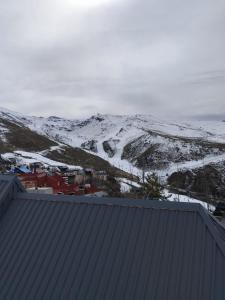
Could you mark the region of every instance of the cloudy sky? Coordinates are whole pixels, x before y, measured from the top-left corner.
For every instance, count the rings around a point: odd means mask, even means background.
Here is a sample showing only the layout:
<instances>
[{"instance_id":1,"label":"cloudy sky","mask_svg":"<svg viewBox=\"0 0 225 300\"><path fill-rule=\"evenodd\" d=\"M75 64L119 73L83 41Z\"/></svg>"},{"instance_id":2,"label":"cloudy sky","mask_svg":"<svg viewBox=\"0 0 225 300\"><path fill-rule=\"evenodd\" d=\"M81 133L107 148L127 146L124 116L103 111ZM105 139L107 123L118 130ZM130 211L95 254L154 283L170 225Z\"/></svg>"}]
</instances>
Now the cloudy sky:
<instances>
[{"instance_id":1,"label":"cloudy sky","mask_svg":"<svg viewBox=\"0 0 225 300\"><path fill-rule=\"evenodd\" d=\"M23 0L0 0L0 34L1 38L0 55L0 106L33 115L58 115L70 117L79 117L88 116L97 112L121 114L139 113L152 114L173 117L191 116L195 118L219 118L225 115L225 0L169 0Z\"/></svg>"}]
</instances>

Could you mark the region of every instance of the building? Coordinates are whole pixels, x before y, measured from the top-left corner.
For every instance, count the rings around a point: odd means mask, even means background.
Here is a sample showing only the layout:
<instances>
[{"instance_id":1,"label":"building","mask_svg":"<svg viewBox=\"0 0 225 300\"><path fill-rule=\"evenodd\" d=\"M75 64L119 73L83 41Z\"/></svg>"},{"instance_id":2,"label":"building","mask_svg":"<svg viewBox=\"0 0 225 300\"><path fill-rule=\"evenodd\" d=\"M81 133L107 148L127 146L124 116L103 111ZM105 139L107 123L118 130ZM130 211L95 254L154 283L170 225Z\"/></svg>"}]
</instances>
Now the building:
<instances>
[{"instance_id":1,"label":"building","mask_svg":"<svg viewBox=\"0 0 225 300\"><path fill-rule=\"evenodd\" d=\"M0 300L35 299L60 299L93 300L110 299L140 300L144 299L165 300L225 300L225 230L200 204L179 203L107 198L78 197L29 194L24 191L17 178L9 176L0 176Z\"/></svg>"}]
</instances>

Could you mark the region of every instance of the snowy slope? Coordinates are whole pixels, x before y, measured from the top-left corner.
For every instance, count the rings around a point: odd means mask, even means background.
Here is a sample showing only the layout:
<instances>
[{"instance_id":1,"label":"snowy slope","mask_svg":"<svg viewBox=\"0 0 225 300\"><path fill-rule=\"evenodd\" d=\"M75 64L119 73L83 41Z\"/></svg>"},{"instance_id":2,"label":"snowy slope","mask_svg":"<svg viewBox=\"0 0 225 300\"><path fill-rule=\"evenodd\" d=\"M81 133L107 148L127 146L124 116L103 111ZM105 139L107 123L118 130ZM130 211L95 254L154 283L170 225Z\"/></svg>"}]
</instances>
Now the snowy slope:
<instances>
[{"instance_id":1,"label":"snowy slope","mask_svg":"<svg viewBox=\"0 0 225 300\"><path fill-rule=\"evenodd\" d=\"M174 202L179 202L196 203L201 204L203 207L209 211L214 212L215 208L213 205L207 203L184 195L180 195L168 192L169 191L165 190L165 195L168 196L168 200Z\"/></svg>"},{"instance_id":2,"label":"snowy slope","mask_svg":"<svg viewBox=\"0 0 225 300\"><path fill-rule=\"evenodd\" d=\"M68 169L77 170L81 170L83 169L79 166L75 166L61 163L57 161L52 160L45 157L40 153L36 153L21 151L15 151L11 153L6 153L1 155L1 157L5 160L14 158L16 161L18 165L25 165L37 163L41 163L46 167L67 167Z\"/></svg>"},{"instance_id":3,"label":"snowy slope","mask_svg":"<svg viewBox=\"0 0 225 300\"><path fill-rule=\"evenodd\" d=\"M0 109L0 119L6 119L21 125L25 126L38 133L46 136L60 143L67 144L73 147L79 147L84 149L89 152L94 153L102 158L107 160L112 164L127 171L137 174L147 159L152 159L156 162L166 161L165 168L173 168L178 163L193 167L195 164L204 163L208 157L215 159L221 159L225 153L225 123L221 121L200 122L194 121L190 122L178 123L173 121L161 120L150 115L133 115L129 116L113 115L101 115L99 114L85 120L73 120L55 117L54 116L47 118L27 116L4 109ZM4 132L8 129L0 125L0 137L4 139ZM124 151L128 149L128 153ZM149 152L151 148L153 151Z\"/></svg>"},{"instance_id":4,"label":"snowy slope","mask_svg":"<svg viewBox=\"0 0 225 300\"><path fill-rule=\"evenodd\" d=\"M134 157L128 158L124 155L125 147L130 143L138 139L139 147L138 156L148 150L150 145L159 145L160 151L164 154L157 159L161 161L165 153L174 153L174 149L180 148L179 158L171 159L171 156L165 158L170 162L174 163L182 156L183 158L182 163L199 160L203 161L203 157L222 155L224 150L218 150L217 146L208 149L205 145L199 145L197 141L202 140L212 143L225 143L225 123L217 122L202 123L194 122L190 124L179 124L172 122L159 120L151 116L142 116L138 115L132 116L123 116L97 115L83 121L58 119L53 117L46 119L35 118L32 123L28 125L31 129L48 136L61 143L65 143L75 147L80 147L97 155L119 168L127 171L131 173L140 174L139 169L143 167L143 162L139 165ZM181 140L180 137L194 139L190 142ZM139 143L140 138L143 140Z\"/></svg>"}]
</instances>

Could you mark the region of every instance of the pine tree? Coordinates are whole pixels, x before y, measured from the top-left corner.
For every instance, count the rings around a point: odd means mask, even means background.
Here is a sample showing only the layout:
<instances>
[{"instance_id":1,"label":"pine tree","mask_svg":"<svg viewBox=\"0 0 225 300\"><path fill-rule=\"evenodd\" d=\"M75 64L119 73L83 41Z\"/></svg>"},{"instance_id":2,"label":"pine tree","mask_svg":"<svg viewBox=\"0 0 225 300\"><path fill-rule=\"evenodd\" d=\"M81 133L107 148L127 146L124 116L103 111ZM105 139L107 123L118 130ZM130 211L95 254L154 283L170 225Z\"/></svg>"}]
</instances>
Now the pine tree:
<instances>
[{"instance_id":1,"label":"pine tree","mask_svg":"<svg viewBox=\"0 0 225 300\"><path fill-rule=\"evenodd\" d=\"M144 183L142 183L142 188L141 188L143 196L147 199L166 199L163 192L164 190L164 188L159 181L159 180L158 176L154 173L150 174L148 174L145 178Z\"/></svg>"}]
</instances>

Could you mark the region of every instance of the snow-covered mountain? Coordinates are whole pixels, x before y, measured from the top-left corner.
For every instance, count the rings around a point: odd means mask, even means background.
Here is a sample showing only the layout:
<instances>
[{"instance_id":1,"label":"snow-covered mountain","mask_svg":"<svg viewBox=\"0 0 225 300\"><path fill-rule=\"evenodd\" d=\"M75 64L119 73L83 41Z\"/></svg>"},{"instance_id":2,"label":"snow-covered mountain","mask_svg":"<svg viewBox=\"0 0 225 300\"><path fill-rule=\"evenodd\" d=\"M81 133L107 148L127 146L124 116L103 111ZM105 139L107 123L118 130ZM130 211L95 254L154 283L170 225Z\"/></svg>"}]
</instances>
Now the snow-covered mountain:
<instances>
[{"instance_id":1,"label":"snow-covered mountain","mask_svg":"<svg viewBox=\"0 0 225 300\"><path fill-rule=\"evenodd\" d=\"M0 109L0 153L17 150L21 150L45 153L46 157L69 164L73 164L87 167L92 166L96 168L115 171L122 170L140 176L144 170L146 172L154 170L165 182L170 183L172 187L179 188L198 193L201 184L201 191L207 190L206 195L212 193L216 194L225 177L225 123L224 121L210 121L206 122L200 121L178 122L167 120L161 120L150 115L104 115L98 114L86 119L74 120L53 116L46 118L28 116L5 109ZM218 196L223 198L225 194L223 190ZM210 183L211 187L206 189L205 186ZM214 179L208 177L211 173ZM124 176L119 172L118 176ZM198 183L200 178L202 183ZM209 170L213 170L210 174Z\"/></svg>"},{"instance_id":2,"label":"snow-covered mountain","mask_svg":"<svg viewBox=\"0 0 225 300\"><path fill-rule=\"evenodd\" d=\"M0 109L0 139L4 140L8 130L7 125L4 121L9 121L19 126L23 126L38 134L46 137L54 142L64 144L83 149L100 157L110 162L111 164L128 171L136 172L141 168L159 170L171 168L175 164L201 160L218 157L221 161L221 155L225 154L225 123L221 121L200 122L196 121L179 123L170 121L164 121L149 115L132 115L128 116L118 115L96 115L84 120L73 120L61 118L54 116L48 118L27 116L4 109Z\"/></svg>"}]
</instances>

